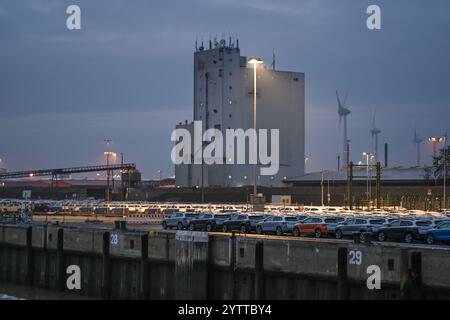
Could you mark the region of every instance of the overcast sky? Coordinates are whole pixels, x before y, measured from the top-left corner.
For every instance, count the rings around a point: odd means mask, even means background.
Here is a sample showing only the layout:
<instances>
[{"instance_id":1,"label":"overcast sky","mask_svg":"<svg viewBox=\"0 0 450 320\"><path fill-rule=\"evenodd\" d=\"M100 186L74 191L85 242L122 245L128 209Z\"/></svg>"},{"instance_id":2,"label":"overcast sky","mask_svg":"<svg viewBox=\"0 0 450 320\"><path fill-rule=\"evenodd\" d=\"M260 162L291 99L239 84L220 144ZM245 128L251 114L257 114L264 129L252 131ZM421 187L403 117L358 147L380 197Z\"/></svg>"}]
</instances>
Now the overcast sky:
<instances>
[{"instance_id":1,"label":"overcast sky","mask_svg":"<svg viewBox=\"0 0 450 320\"><path fill-rule=\"evenodd\" d=\"M415 165L415 147L412 141L415 124L421 137L441 135L450 127L450 0L334 0L191 0L187 1L111 0L0 0L0 156L8 170L32 169L97 164L103 162L104 138L111 138L113 151L125 153L125 161L136 162L146 178L157 178L157 169L162 169L164 176L173 174L174 170L170 160L170 134L177 122L192 119L192 65L195 40L232 35L239 37L242 56L257 55L270 62L273 47L277 54L277 68L305 72L306 80L306 152L309 159L307 170L334 169L336 165L338 121L335 89L348 93L348 106L352 112L349 118L349 137L352 142L352 160L359 161L361 152L370 150L370 129L373 113L377 109L377 126L381 129L380 144L390 143L390 165ZM382 8L382 31L369 31L366 26L366 8L372 3ZM66 27L66 9L71 3L81 6L82 30L69 32ZM431 148L424 143L422 160L429 162Z\"/></svg>"}]
</instances>

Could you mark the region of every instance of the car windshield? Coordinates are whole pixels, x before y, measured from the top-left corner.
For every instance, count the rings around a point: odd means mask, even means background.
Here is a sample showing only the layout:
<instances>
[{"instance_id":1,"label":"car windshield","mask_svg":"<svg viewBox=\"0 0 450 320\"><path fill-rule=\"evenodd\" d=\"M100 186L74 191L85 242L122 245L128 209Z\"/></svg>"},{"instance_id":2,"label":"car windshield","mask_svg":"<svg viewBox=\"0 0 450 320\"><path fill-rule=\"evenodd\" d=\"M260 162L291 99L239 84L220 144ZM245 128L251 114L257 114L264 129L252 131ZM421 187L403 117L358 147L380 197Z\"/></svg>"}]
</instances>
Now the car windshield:
<instances>
[{"instance_id":1,"label":"car windshield","mask_svg":"<svg viewBox=\"0 0 450 320\"><path fill-rule=\"evenodd\" d=\"M431 226L432 222L430 221L416 221L416 225L419 226Z\"/></svg>"},{"instance_id":2,"label":"car windshield","mask_svg":"<svg viewBox=\"0 0 450 320\"><path fill-rule=\"evenodd\" d=\"M247 218L247 216L240 215L242 216L238 216L238 220L246 220Z\"/></svg>"},{"instance_id":3,"label":"car windshield","mask_svg":"<svg viewBox=\"0 0 450 320\"><path fill-rule=\"evenodd\" d=\"M214 215L214 218L219 219L226 219L230 218L230 215Z\"/></svg>"},{"instance_id":4,"label":"car windshield","mask_svg":"<svg viewBox=\"0 0 450 320\"><path fill-rule=\"evenodd\" d=\"M285 217L285 221L297 221L300 220L296 217Z\"/></svg>"},{"instance_id":5,"label":"car windshield","mask_svg":"<svg viewBox=\"0 0 450 320\"><path fill-rule=\"evenodd\" d=\"M263 216L257 215L259 216L249 216L249 219L252 220L263 220L264 218L264 216Z\"/></svg>"},{"instance_id":6,"label":"car windshield","mask_svg":"<svg viewBox=\"0 0 450 320\"><path fill-rule=\"evenodd\" d=\"M381 219L376 219L378 220L370 220L370 224L379 225L381 225L385 223L385 220Z\"/></svg>"}]
</instances>

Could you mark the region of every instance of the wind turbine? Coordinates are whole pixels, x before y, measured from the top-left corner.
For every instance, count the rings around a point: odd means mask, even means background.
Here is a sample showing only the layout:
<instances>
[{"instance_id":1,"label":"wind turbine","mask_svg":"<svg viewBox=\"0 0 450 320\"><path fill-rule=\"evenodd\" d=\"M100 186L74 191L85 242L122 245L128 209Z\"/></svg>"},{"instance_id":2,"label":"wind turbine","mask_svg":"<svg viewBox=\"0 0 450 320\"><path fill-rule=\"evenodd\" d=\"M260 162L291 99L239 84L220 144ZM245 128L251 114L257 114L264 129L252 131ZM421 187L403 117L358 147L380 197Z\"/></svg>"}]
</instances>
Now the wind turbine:
<instances>
[{"instance_id":1,"label":"wind turbine","mask_svg":"<svg viewBox=\"0 0 450 320\"><path fill-rule=\"evenodd\" d=\"M339 126L339 134L340 136L341 125L343 119L343 132L342 139L343 137L342 146L343 144L342 155L343 162L342 169L346 168L348 161L347 145L349 141L348 142L347 129L347 116L352 112L346 107L347 93L344 99L343 103L341 103L341 102L338 91L336 91L336 95L338 104Z\"/></svg>"},{"instance_id":2,"label":"wind turbine","mask_svg":"<svg viewBox=\"0 0 450 320\"><path fill-rule=\"evenodd\" d=\"M377 111L375 110L373 118L372 125L370 132L372 137L372 145L375 157L375 161L377 164L378 160L378 136L381 132L381 130L377 128L375 124L376 114Z\"/></svg>"},{"instance_id":3,"label":"wind turbine","mask_svg":"<svg viewBox=\"0 0 450 320\"><path fill-rule=\"evenodd\" d=\"M420 166L420 144L424 141L417 135L417 131L415 127L414 132L414 140L413 140L416 145L417 151L417 161L416 165L419 166Z\"/></svg>"}]
</instances>

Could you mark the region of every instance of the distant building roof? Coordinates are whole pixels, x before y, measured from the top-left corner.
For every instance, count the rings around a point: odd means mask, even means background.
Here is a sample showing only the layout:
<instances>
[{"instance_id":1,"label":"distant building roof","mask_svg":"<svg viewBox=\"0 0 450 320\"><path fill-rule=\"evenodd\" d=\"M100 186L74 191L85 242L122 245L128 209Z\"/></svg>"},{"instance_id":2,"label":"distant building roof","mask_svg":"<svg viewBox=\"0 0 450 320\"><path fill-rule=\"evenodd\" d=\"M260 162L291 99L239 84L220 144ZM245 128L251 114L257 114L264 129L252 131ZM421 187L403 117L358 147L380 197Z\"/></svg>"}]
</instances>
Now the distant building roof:
<instances>
[{"instance_id":1,"label":"distant building roof","mask_svg":"<svg viewBox=\"0 0 450 320\"><path fill-rule=\"evenodd\" d=\"M381 179L387 181L423 181L427 180L426 171L427 167L400 167L394 167L382 168L382 172ZM320 171L304 174L306 175L295 177L288 177L287 182L304 182L321 181L322 177L322 171ZM346 181L347 179L347 170L339 171L335 171L323 170L323 180ZM354 176L366 176L366 168L354 168ZM376 169L374 165L371 169L371 176L376 177Z\"/></svg>"}]
</instances>

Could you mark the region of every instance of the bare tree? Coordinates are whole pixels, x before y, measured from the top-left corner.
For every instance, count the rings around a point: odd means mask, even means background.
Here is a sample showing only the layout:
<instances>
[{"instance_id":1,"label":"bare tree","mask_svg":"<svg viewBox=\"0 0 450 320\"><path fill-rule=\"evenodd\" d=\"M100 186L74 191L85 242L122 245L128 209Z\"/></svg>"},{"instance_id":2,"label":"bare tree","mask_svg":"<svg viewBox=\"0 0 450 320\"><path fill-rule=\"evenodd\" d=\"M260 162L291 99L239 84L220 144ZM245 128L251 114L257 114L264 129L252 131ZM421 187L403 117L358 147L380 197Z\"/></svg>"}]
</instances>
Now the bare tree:
<instances>
[{"instance_id":1,"label":"bare tree","mask_svg":"<svg viewBox=\"0 0 450 320\"><path fill-rule=\"evenodd\" d=\"M449 172L450 160L450 146L448 146L446 150L443 148L439 150L439 155L433 158L432 174L436 180L439 179L443 179L444 175L444 170L445 172L446 177L449 177L448 172Z\"/></svg>"}]
</instances>

